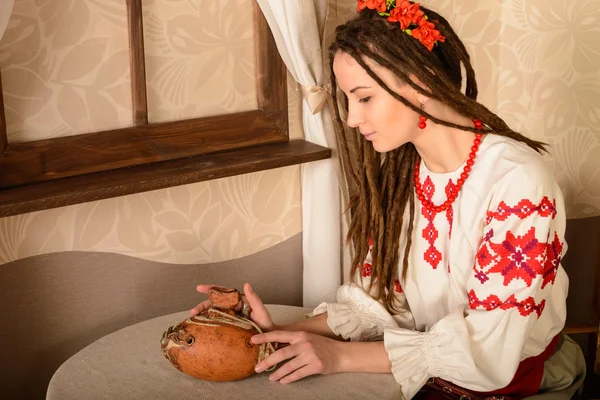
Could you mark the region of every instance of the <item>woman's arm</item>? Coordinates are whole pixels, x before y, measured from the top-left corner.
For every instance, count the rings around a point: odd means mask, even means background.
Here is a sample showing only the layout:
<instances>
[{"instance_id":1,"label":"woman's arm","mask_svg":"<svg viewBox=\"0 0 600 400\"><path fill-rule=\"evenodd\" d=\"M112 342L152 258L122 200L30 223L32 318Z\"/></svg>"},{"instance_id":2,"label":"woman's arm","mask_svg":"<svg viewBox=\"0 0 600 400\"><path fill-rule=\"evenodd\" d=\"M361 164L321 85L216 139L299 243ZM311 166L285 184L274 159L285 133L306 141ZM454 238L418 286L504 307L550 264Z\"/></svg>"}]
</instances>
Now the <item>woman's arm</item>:
<instances>
[{"instance_id":1,"label":"woman's arm","mask_svg":"<svg viewBox=\"0 0 600 400\"><path fill-rule=\"evenodd\" d=\"M270 342L289 343L289 345L278 350L262 361L256 367L256 372L260 373L286 360L289 360L268 377L272 381L279 381L283 383L289 383L313 374L329 374L341 372L358 372L391 373L392 367L385 348L383 342L340 342L323 336L301 331L283 331L279 330L252 336L252 342L256 344Z\"/></svg>"},{"instance_id":2,"label":"woman's arm","mask_svg":"<svg viewBox=\"0 0 600 400\"><path fill-rule=\"evenodd\" d=\"M273 330L292 331L301 331L316 334L340 341L344 341L344 338L334 333L328 325L327 320L328 313L324 313L295 323L282 325L276 325Z\"/></svg>"},{"instance_id":3,"label":"woman's arm","mask_svg":"<svg viewBox=\"0 0 600 400\"><path fill-rule=\"evenodd\" d=\"M383 342L357 342L341 343L340 360L339 372L360 372L383 373L391 373L392 366Z\"/></svg>"}]
</instances>

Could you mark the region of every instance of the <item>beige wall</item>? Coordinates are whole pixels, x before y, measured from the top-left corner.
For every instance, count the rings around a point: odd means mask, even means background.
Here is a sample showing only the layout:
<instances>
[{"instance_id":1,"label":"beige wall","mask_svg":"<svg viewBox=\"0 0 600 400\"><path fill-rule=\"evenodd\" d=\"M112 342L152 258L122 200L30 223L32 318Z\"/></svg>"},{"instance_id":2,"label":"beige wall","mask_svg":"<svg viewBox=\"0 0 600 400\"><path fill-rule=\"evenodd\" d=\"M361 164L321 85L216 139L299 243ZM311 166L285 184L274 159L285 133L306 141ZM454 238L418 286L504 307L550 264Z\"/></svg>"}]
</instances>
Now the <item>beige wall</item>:
<instances>
[{"instance_id":1,"label":"beige wall","mask_svg":"<svg viewBox=\"0 0 600 400\"><path fill-rule=\"evenodd\" d=\"M600 117L600 79L599 0L423 0L449 19L471 52L480 85L480 100L528 136L551 143L551 156L547 157L564 192L570 219L600 214L600 136L597 122ZM298 166L284 169L19 216L0 219L0 263L40 253L65 250L92 250L116 252L149 259L178 263L216 261L248 254L286 239L301 230ZM27 140L125 126L131 123L124 2L119 0L17 0L8 30L0 44L0 65L2 69L10 141ZM144 1L150 113L153 121L191 117L254 108L250 1L181 1L151 0ZM355 0L331 0L333 25L355 14ZM292 136L301 136L298 90L290 83ZM209 222L219 229L202 230Z\"/></svg>"},{"instance_id":2,"label":"beige wall","mask_svg":"<svg viewBox=\"0 0 600 400\"><path fill-rule=\"evenodd\" d=\"M0 264L39 254L72 250L114 252L150 260L174 263L208 263L238 258L265 249L290 238L301 231L301 219L299 166L285 168L133 195L0 219ZM16 0L8 28L0 43L0 66L4 88L9 142L26 141L131 126L131 101L125 0ZM144 0L144 14L149 113L151 123L256 109L253 48L252 0L190 1ZM294 82L289 79L290 133L292 138L301 138L300 95Z\"/></svg>"}]
</instances>

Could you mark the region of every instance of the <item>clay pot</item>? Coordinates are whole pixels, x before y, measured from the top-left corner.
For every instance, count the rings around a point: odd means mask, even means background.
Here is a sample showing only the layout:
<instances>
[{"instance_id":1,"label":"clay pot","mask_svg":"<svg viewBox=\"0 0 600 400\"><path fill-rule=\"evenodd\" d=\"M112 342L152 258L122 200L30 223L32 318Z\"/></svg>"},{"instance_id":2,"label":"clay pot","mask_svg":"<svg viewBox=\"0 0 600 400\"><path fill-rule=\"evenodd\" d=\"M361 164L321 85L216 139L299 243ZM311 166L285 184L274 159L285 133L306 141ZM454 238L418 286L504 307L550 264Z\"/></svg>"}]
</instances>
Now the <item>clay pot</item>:
<instances>
[{"instance_id":1,"label":"clay pot","mask_svg":"<svg viewBox=\"0 0 600 400\"><path fill-rule=\"evenodd\" d=\"M249 313L247 306L239 311L234 310L241 305L239 292L234 289L212 288L209 294L211 308L168 329L163 335L161 346L164 355L176 368L187 374L204 380L215 381L232 381L242 379L255 374L254 369L257 363L267 356L269 346L253 344L249 339L254 335L260 333L251 323L245 322Z\"/></svg>"}]
</instances>

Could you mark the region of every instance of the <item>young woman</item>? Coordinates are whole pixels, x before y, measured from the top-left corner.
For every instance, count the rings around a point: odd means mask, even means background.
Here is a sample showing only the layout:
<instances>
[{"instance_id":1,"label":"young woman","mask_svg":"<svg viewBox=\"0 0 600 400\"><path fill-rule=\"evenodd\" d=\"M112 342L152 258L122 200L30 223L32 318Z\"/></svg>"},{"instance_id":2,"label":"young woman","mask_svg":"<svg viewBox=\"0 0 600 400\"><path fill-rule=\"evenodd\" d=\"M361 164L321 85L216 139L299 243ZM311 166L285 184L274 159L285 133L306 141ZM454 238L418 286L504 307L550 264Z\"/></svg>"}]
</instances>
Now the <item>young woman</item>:
<instances>
[{"instance_id":1,"label":"young woman","mask_svg":"<svg viewBox=\"0 0 600 400\"><path fill-rule=\"evenodd\" d=\"M560 333L565 323L568 278L560 263L565 251L565 214L562 193L541 157L545 145L511 130L504 121L478 102L475 75L464 45L443 16L410 1L358 0L358 17L339 27L330 50L334 104L340 103L353 134L340 137L342 159L356 192L351 199L352 219L348 236L355 250L351 282L338 289L337 302L320 304L308 320L290 326L275 326L259 298L247 284L245 290L254 321L267 332L252 338L256 342L290 342L258 365L259 373L280 362L284 362L269 378L286 384L312 374L351 371L392 373L407 398L491 398L498 396L521 398L544 392L560 392L568 398L581 386L586 371L579 346ZM191 312L196 313L207 307L203 302ZM210 285L200 285L197 290L205 293ZM344 95L338 103L338 88ZM335 110L340 125L340 109Z\"/></svg>"}]
</instances>

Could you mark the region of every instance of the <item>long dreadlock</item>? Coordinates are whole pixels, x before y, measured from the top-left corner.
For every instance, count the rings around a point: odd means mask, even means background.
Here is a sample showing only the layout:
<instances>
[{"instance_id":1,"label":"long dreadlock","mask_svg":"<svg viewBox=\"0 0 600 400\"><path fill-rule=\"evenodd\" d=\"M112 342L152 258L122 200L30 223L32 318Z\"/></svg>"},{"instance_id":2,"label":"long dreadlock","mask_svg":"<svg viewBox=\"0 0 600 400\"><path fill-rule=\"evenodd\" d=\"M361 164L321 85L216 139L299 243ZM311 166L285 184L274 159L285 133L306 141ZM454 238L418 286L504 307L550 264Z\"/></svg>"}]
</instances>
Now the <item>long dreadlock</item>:
<instances>
[{"instance_id":1,"label":"long dreadlock","mask_svg":"<svg viewBox=\"0 0 600 400\"><path fill-rule=\"evenodd\" d=\"M390 89L365 63L364 58L368 58L392 72L399 80L408 84L417 91L446 105L466 117L483 121L489 128L488 133L504 136L523 142L540 153L545 149L545 143L531 140L509 128L501 118L476 101L478 91L474 72L466 48L447 21L437 13L422 6L421 8L446 39L445 43L438 43L431 52L416 39L401 31L396 24L390 24L375 11L365 9L358 16L336 29L336 37L329 49L332 89L335 117L339 126L343 126L338 107L337 87L333 70L334 56L342 51L353 57L372 78L392 96L403 104L438 124L467 131L477 132L477 128L461 126L439 119L416 107L406 99ZM407 143L396 149L385 154L383 159L356 129L351 130L351 146L343 130L339 129L340 154L347 178L356 190L351 194L349 208L352 212L347 240L355 248L350 277L353 282L369 248L369 236L373 241L371 278L369 292L376 285L375 297L390 311L396 309L394 287L398 271L400 235L406 223L406 245L402 262L402 279L406 280L411 245L415 210L413 175L418 153L412 143ZM466 78L465 94L461 90L463 79L461 65L465 68ZM429 89L424 89L410 79L412 74ZM409 221L403 221L407 205L409 209ZM348 99L344 96L343 108L348 112Z\"/></svg>"}]
</instances>

